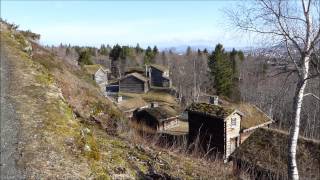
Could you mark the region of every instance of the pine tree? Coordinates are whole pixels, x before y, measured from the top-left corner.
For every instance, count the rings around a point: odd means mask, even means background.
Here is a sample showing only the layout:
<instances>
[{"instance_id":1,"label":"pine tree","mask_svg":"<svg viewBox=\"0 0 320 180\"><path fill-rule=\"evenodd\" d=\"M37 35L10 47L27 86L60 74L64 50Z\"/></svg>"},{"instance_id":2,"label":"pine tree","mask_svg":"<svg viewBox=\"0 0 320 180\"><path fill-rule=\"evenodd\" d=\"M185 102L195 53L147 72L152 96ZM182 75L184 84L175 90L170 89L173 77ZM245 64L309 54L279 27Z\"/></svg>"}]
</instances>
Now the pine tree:
<instances>
[{"instance_id":1,"label":"pine tree","mask_svg":"<svg viewBox=\"0 0 320 180\"><path fill-rule=\"evenodd\" d=\"M138 54L142 53L143 51L143 50L140 46L138 42L135 48L135 52Z\"/></svg>"},{"instance_id":2,"label":"pine tree","mask_svg":"<svg viewBox=\"0 0 320 180\"><path fill-rule=\"evenodd\" d=\"M153 50L152 50L150 46L148 46L148 48L146 50L144 58L144 64L150 64L154 56Z\"/></svg>"},{"instance_id":3,"label":"pine tree","mask_svg":"<svg viewBox=\"0 0 320 180\"><path fill-rule=\"evenodd\" d=\"M202 53L200 49L199 49L197 51L199 57Z\"/></svg>"},{"instance_id":4,"label":"pine tree","mask_svg":"<svg viewBox=\"0 0 320 180\"><path fill-rule=\"evenodd\" d=\"M203 51L204 54L208 54L208 50L205 48Z\"/></svg>"},{"instance_id":5,"label":"pine tree","mask_svg":"<svg viewBox=\"0 0 320 180\"><path fill-rule=\"evenodd\" d=\"M158 50L157 46L154 46L153 51L153 55L154 57L157 53L158 54L159 51Z\"/></svg>"},{"instance_id":6,"label":"pine tree","mask_svg":"<svg viewBox=\"0 0 320 180\"><path fill-rule=\"evenodd\" d=\"M217 46L216 44L215 50L209 58L209 60L208 64L211 72L211 76L213 77L216 90L218 95L221 95L229 97L231 95L232 89L233 79L232 66L229 59L227 58L227 54L225 53L222 45L218 44Z\"/></svg>"},{"instance_id":7,"label":"pine tree","mask_svg":"<svg viewBox=\"0 0 320 180\"><path fill-rule=\"evenodd\" d=\"M86 50L81 51L78 59L78 64L82 66L85 65L91 65L93 64L91 60L91 55L89 50L88 49L84 49Z\"/></svg>"},{"instance_id":8,"label":"pine tree","mask_svg":"<svg viewBox=\"0 0 320 180\"><path fill-rule=\"evenodd\" d=\"M189 45L186 50L186 55L189 56L191 55L192 51L191 47Z\"/></svg>"},{"instance_id":9,"label":"pine tree","mask_svg":"<svg viewBox=\"0 0 320 180\"><path fill-rule=\"evenodd\" d=\"M108 55L109 51L108 53L108 50L104 44L102 44L100 48L99 53L102 55Z\"/></svg>"},{"instance_id":10,"label":"pine tree","mask_svg":"<svg viewBox=\"0 0 320 180\"><path fill-rule=\"evenodd\" d=\"M121 51L121 48L117 43L112 49L109 55L110 59L113 61L117 61L119 59Z\"/></svg>"}]
</instances>

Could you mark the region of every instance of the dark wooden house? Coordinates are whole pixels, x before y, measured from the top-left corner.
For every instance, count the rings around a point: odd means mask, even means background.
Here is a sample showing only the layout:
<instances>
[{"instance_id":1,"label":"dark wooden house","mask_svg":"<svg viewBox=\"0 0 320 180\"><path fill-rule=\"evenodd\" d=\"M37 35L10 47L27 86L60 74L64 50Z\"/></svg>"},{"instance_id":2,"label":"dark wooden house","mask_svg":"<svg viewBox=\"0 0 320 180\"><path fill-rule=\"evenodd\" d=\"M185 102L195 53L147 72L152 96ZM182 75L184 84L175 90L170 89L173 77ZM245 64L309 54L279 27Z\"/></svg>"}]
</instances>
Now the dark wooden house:
<instances>
[{"instance_id":1,"label":"dark wooden house","mask_svg":"<svg viewBox=\"0 0 320 180\"><path fill-rule=\"evenodd\" d=\"M152 65L147 66L146 69L147 73L146 71L147 76L150 78L150 87L153 88L170 88L172 87L172 83L170 78L169 75L169 69L160 65L150 64Z\"/></svg>"},{"instance_id":2,"label":"dark wooden house","mask_svg":"<svg viewBox=\"0 0 320 180\"><path fill-rule=\"evenodd\" d=\"M106 86L106 91L107 95L117 94L119 91L119 80L115 79L116 80L110 80Z\"/></svg>"},{"instance_id":3,"label":"dark wooden house","mask_svg":"<svg viewBox=\"0 0 320 180\"><path fill-rule=\"evenodd\" d=\"M140 110L136 110L133 114L133 119L137 122L147 126L148 127L156 131L163 131L176 126L177 124L178 126L178 119L179 115L178 114L175 110L168 106L160 106L158 107L153 107Z\"/></svg>"},{"instance_id":4,"label":"dark wooden house","mask_svg":"<svg viewBox=\"0 0 320 180\"><path fill-rule=\"evenodd\" d=\"M287 158L289 137L287 132L265 128L258 128L252 134L237 150L232 153L230 157L233 163L234 173L242 179L287 179L287 164L288 160ZM307 179L313 180L320 179L320 141L311 140L300 137L298 140L297 153L297 162L300 179Z\"/></svg>"},{"instance_id":5,"label":"dark wooden house","mask_svg":"<svg viewBox=\"0 0 320 180\"><path fill-rule=\"evenodd\" d=\"M119 80L119 92L130 93L145 93L149 90L148 87L148 79L142 75L138 73L130 73L132 74L128 74Z\"/></svg>"},{"instance_id":6,"label":"dark wooden house","mask_svg":"<svg viewBox=\"0 0 320 180\"><path fill-rule=\"evenodd\" d=\"M187 108L188 115L189 129L189 138L188 140L189 144L194 143L199 139L200 141L198 142L200 146L205 151L209 149L212 152L218 152L223 154L224 159L227 159L230 154L239 146L240 142L240 125L243 114L239 111L235 109L220 106L212 104L204 103L194 103Z\"/></svg>"}]
</instances>

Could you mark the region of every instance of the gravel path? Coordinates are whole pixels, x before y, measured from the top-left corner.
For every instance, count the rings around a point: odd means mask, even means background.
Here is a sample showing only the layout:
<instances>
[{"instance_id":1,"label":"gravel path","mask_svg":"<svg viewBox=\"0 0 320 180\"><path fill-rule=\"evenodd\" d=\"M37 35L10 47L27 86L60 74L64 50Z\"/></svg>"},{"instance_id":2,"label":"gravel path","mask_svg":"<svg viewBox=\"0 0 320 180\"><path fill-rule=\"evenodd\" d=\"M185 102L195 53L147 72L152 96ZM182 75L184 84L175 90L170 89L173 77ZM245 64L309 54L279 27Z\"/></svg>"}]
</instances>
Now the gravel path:
<instances>
[{"instance_id":1,"label":"gravel path","mask_svg":"<svg viewBox=\"0 0 320 180\"><path fill-rule=\"evenodd\" d=\"M21 179L25 179L22 170L18 166L16 162L19 156L18 150L19 134L20 127L19 120L16 115L14 105L10 99L9 92L10 94L9 87L11 70L10 65L9 59L6 55L5 50L3 44L1 46L1 107L0 125L1 145L0 153L1 158L0 165L1 169L0 174L0 180Z\"/></svg>"}]
</instances>

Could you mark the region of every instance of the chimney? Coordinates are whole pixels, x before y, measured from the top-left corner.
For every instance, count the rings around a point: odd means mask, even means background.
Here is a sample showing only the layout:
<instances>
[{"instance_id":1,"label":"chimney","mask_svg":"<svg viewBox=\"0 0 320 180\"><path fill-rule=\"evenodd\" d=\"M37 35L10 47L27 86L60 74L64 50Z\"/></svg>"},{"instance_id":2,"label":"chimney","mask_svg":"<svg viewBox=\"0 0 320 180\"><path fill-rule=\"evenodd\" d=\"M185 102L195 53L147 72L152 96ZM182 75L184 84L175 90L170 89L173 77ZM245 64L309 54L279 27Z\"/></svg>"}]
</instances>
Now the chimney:
<instances>
[{"instance_id":1,"label":"chimney","mask_svg":"<svg viewBox=\"0 0 320 180\"><path fill-rule=\"evenodd\" d=\"M121 103L123 99L122 96L118 96L117 99L118 104L120 101Z\"/></svg>"},{"instance_id":2,"label":"chimney","mask_svg":"<svg viewBox=\"0 0 320 180\"><path fill-rule=\"evenodd\" d=\"M219 97L217 96L210 96L209 102L211 103L209 104L219 105Z\"/></svg>"},{"instance_id":3,"label":"chimney","mask_svg":"<svg viewBox=\"0 0 320 180\"><path fill-rule=\"evenodd\" d=\"M150 105L151 108L154 108L159 106L157 102L152 102Z\"/></svg>"}]
</instances>

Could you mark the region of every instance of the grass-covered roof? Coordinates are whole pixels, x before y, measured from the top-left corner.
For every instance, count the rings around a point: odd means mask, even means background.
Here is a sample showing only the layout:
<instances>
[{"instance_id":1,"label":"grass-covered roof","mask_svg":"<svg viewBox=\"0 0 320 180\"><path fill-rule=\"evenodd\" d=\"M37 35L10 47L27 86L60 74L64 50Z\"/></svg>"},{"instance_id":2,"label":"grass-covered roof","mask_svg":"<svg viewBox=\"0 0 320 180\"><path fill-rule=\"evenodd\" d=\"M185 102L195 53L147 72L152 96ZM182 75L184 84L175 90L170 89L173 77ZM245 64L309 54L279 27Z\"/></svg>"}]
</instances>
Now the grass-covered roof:
<instances>
[{"instance_id":1,"label":"grass-covered roof","mask_svg":"<svg viewBox=\"0 0 320 180\"><path fill-rule=\"evenodd\" d=\"M150 64L150 66L155 68L163 72L166 71L170 70L166 67L161 65L155 64Z\"/></svg>"},{"instance_id":2,"label":"grass-covered roof","mask_svg":"<svg viewBox=\"0 0 320 180\"><path fill-rule=\"evenodd\" d=\"M240 146L231 156L233 158L244 161L260 169L268 170L274 173L278 173L286 176L287 170L287 166L288 158L287 160L288 144L288 133L277 130L275 130L264 128L259 128L242 144ZM299 172L302 177L309 179L320 179L320 142L310 140L300 137L298 141L297 160Z\"/></svg>"},{"instance_id":3,"label":"grass-covered roof","mask_svg":"<svg viewBox=\"0 0 320 180\"><path fill-rule=\"evenodd\" d=\"M145 69L144 68L139 66L134 66L136 67L128 67L125 72L125 74L128 74L136 72L137 73L144 74L145 73Z\"/></svg>"},{"instance_id":4,"label":"grass-covered roof","mask_svg":"<svg viewBox=\"0 0 320 180\"><path fill-rule=\"evenodd\" d=\"M272 119L269 117L263 112L255 106L247 103L240 103L242 104L237 104L232 106L237 109L243 113L244 114L241 121L241 130L243 130L251 128L267 123L272 123Z\"/></svg>"},{"instance_id":5,"label":"grass-covered roof","mask_svg":"<svg viewBox=\"0 0 320 180\"><path fill-rule=\"evenodd\" d=\"M131 73L129 74L128 74L122 78L122 79L126 78L130 76L133 76L138 79L144 82L147 82L148 80L146 77L138 73Z\"/></svg>"},{"instance_id":6,"label":"grass-covered roof","mask_svg":"<svg viewBox=\"0 0 320 180\"><path fill-rule=\"evenodd\" d=\"M104 72L109 72L109 69L106 69L102 67L102 66L98 64L93 64L95 65L84 65L84 69L90 74L95 74L101 67Z\"/></svg>"},{"instance_id":7,"label":"grass-covered roof","mask_svg":"<svg viewBox=\"0 0 320 180\"><path fill-rule=\"evenodd\" d=\"M178 116L178 113L172 108L168 106L158 106L160 107L149 108L141 110L147 113L156 119L160 122L172 117Z\"/></svg>"},{"instance_id":8,"label":"grass-covered roof","mask_svg":"<svg viewBox=\"0 0 320 180\"><path fill-rule=\"evenodd\" d=\"M217 105L206 103L192 103L187 109L187 111L192 112L202 113L208 115L215 117L217 117L223 119L225 118L235 111L235 109L227 107L225 107Z\"/></svg>"},{"instance_id":9,"label":"grass-covered roof","mask_svg":"<svg viewBox=\"0 0 320 180\"><path fill-rule=\"evenodd\" d=\"M136 98L132 98L125 100L124 100L118 104L118 107L123 111L127 111L135 109L142 107L144 107L148 105L148 103L143 100L143 99L139 97L134 97Z\"/></svg>"}]
</instances>

